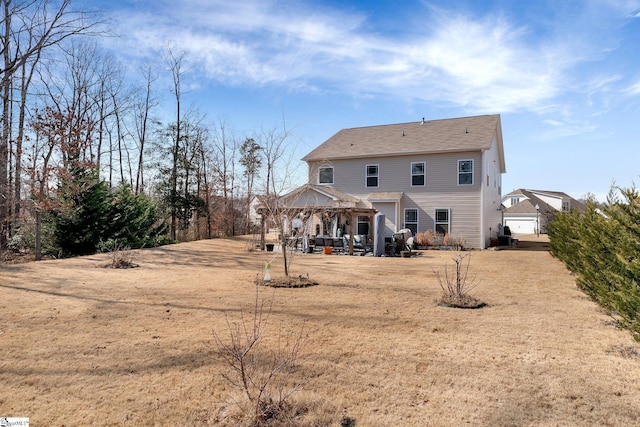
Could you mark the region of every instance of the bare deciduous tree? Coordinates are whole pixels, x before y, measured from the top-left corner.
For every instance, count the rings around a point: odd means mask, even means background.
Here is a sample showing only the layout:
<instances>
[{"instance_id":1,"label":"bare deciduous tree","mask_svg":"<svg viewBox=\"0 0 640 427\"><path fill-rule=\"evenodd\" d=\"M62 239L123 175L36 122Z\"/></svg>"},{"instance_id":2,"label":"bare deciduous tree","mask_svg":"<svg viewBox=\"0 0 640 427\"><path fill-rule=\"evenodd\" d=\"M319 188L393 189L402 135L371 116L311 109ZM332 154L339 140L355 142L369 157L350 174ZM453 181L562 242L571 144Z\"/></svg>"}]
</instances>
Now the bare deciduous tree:
<instances>
[{"instance_id":1,"label":"bare deciduous tree","mask_svg":"<svg viewBox=\"0 0 640 427\"><path fill-rule=\"evenodd\" d=\"M2 25L0 25L0 47L2 51L0 69L0 89L2 126L0 137L0 248L5 247L9 232L9 208L12 195L19 191L20 179L13 183L14 189L10 189L10 165L9 156L13 123L12 116L13 85L15 76L22 71L21 87L23 91L32 72L26 70L27 63L34 67L44 52L52 47L60 45L64 40L74 35L89 34L98 22L94 14L70 10L71 0L63 0L55 2L51 0L2 0L1 7ZM22 118L20 126L24 126L24 116ZM25 99L20 96L20 101L24 103ZM21 160L21 152L16 160Z\"/></svg>"},{"instance_id":2,"label":"bare deciduous tree","mask_svg":"<svg viewBox=\"0 0 640 427\"><path fill-rule=\"evenodd\" d=\"M237 142L232 132L228 129L227 124L224 120L220 120L214 131L214 155L213 171L215 179L214 185L222 196L222 212L221 221L226 235L235 235L235 231L236 215L234 207L234 199L236 194L235 181L235 169L238 151Z\"/></svg>"},{"instance_id":3,"label":"bare deciduous tree","mask_svg":"<svg viewBox=\"0 0 640 427\"><path fill-rule=\"evenodd\" d=\"M148 66L142 70L142 74L144 81L144 88L139 99L134 104L134 115L135 127L138 145L138 157L136 178L134 187L136 195L143 192L145 187L144 174L144 152L149 132L151 121L150 115L153 108L157 105L157 101L152 96L152 86L158 77L157 73L154 72L152 66Z\"/></svg>"},{"instance_id":4,"label":"bare deciduous tree","mask_svg":"<svg viewBox=\"0 0 640 427\"><path fill-rule=\"evenodd\" d=\"M181 107L182 91L182 77L184 73L183 67L184 59L187 53L183 52L177 56L169 46L165 51L164 56L165 61L171 73L173 83L172 90L175 98L176 106L176 114L174 143L172 151L172 161L171 176L170 199L175 201L177 197L178 163L179 151L179 147L181 139L182 121ZM175 203L172 203L171 210L171 218L170 227L171 239L176 240L177 236L177 213Z\"/></svg>"}]
</instances>

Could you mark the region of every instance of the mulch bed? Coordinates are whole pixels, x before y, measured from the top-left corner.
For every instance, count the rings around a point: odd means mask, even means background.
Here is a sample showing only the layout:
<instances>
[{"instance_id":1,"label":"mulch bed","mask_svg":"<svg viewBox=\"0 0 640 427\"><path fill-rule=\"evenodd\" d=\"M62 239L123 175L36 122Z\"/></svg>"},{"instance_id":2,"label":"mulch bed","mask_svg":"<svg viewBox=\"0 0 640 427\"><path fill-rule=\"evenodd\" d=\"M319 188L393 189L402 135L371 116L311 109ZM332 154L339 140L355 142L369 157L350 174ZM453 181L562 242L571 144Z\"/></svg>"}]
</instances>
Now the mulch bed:
<instances>
[{"instance_id":1,"label":"mulch bed","mask_svg":"<svg viewBox=\"0 0 640 427\"><path fill-rule=\"evenodd\" d=\"M310 280L308 277L300 276L296 278L272 279L269 281L262 281L258 282L258 284L269 287L280 288L304 288L312 286L316 286L320 283Z\"/></svg>"},{"instance_id":2,"label":"mulch bed","mask_svg":"<svg viewBox=\"0 0 640 427\"><path fill-rule=\"evenodd\" d=\"M471 309L476 309L481 308L486 306L487 304L473 297L467 296L466 295L463 299L448 295L444 295L440 300L437 300L437 304L440 306L456 308Z\"/></svg>"}]
</instances>

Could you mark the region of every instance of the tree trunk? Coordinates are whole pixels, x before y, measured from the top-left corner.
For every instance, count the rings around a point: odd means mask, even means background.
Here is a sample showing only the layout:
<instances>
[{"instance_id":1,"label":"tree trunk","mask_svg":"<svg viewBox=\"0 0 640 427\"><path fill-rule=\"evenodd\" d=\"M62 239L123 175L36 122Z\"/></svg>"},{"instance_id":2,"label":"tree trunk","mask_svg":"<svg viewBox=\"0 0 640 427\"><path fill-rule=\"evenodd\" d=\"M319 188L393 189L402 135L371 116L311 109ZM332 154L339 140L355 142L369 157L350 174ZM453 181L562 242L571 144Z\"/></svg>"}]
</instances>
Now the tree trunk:
<instances>
[{"instance_id":1,"label":"tree trunk","mask_svg":"<svg viewBox=\"0 0 640 427\"><path fill-rule=\"evenodd\" d=\"M4 0L4 33L2 49L5 70L2 74L2 78L0 84L0 90L2 93L2 138L0 141L0 250L6 247L7 240L6 229L8 222L8 202L9 198L8 177L8 151L10 124L9 120L11 81L12 73L5 69L11 64L10 50L11 30L11 20L12 14L10 8L11 0Z\"/></svg>"},{"instance_id":2,"label":"tree trunk","mask_svg":"<svg viewBox=\"0 0 640 427\"><path fill-rule=\"evenodd\" d=\"M41 255L42 237L42 232L41 234L42 226L42 216L40 208L36 206L36 216L35 245L35 260L37 261L41 260L42 254Z\"/></svg>"}]
</instances>

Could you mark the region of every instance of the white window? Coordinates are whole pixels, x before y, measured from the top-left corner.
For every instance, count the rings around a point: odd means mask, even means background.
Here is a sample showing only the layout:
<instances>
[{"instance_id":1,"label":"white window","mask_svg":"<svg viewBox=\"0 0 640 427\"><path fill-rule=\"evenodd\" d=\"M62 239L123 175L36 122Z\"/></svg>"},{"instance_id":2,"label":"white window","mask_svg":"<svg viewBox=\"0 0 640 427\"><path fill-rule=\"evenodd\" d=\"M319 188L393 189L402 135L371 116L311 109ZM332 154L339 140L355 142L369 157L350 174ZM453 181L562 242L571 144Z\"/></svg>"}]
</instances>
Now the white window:
<instances>
[{"instance_id":1,"label":"white window","mask_svg":"<svg viewBox=\"0 0 640 427\"><path fill-rule=\"evenodd\" d=\"M458 185L473 185L473 160L458 160Z\"/></svg>"},{"instance_id":2,"label":"white window","mask_svg":"<svg viewBox=\"0 0 640 427\"><path fill-rule=\"evenodd\" d=\"M510 203L511 201L511 206L513 206L519 203L519 198L517 197L511 197Z\"/></svg>"},{"instance_id":3,"label":"white window","mask_svg":"<svg viewBox=\"0 0 640 427\"><path fill-rule=\"evenodd\" d=\"M361 235L365 235L367 236L369 235L370 227L370 222L369 217L365 216L358 216L357 219L357 234Z\"/></svg>"},{"instance_id":4,"label":"white window","mask_svg":"<svg viewBox=\"0 0 640 427\"><path fill-rule=\"evenodd\" d=\"M319 170L318 180L319 184L333 184L334 180L333 167L320 167Z\"/></svg>"},{"instance_id":5,"label":"white window","mask_svg":"<svg viewBox=\"0 0 640 427\"><path fill-rule=\"evenodd\" d=\"M366 168L366 187L369 188L374 187L378 187L379 183L379 165L367 165Z\"/></svg>"},{"instance_id":6,"label":"white window","mask_svg":"<svg viewBox=\"0 0 640 427\"><path fill-rule=\"evenodd\" d=\"M411 162L411 186L424 186L426 181L426 166L425 162Z\"/></svg>"},{"instance_id":7,"label":"white window","mask_svg":"<svg viewBox=\"0 0 640 427\"><path fill-rule=\"evenodd\" d=\"M563 200L562 203L562 211L565 212L569 212L570 210L570 201L566 200Z\"/></svg>"},{"instance_id":8,"label":"white window","mask_svg":"<svg viewBox=\"0 0 640 427\"><path fill-rule=\"evenodd\" d=\"M413 208L409 209L404 209L404 224L403 228L410 229L415 236L418 230L418 210Z\"/></svg>"},{"instance_id":9,"label":"white window","mask_svg":"<svg viewBox=\"0 0 640 427\"><path fill-rule=\"evenodd\" d=\"M444 235L449 234L450 230L450 209L435 209L435 229L436 233L442 234Z\"/></svg>"}]
</instances>

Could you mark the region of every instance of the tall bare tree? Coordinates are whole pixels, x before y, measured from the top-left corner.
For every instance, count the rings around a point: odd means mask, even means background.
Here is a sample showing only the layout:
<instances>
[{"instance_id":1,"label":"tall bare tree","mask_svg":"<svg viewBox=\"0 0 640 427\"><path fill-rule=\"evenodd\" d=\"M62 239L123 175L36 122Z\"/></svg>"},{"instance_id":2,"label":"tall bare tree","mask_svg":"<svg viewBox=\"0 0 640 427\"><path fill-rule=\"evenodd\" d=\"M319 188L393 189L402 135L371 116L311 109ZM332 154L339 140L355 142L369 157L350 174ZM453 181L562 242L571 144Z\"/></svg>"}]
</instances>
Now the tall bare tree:
<instances>
[{"instance_id":1,"label":"tall bare tree","mask_svg":"<svg viewBox=\"0 0 640 427\"><path fill-rule=\"evenodd\" d=\"M15 138L14 159L14 177L13 186L14 190L12 215L14 220L13 228L17 228L17 222L20 218L22 206L22 179L23 167L22 163L23 145L25 138L25 131L27 112L27 99L29 90L39 61L41 56L39 52L30 61L26 61L21 68L19 89L20 91L18 107L18 113L17 134Z\"/></svg>"},{"instance_id":2,"label":"tall bare tree","mask_svg":"<svg viewBox=\"0 0 640 427\"><path fill-rule=\"evenodd\" d=\"M152 95L152 86L159 76L153 70L153 66L149 66L141 70L144 81L144 87L137 101L135 101L133 106L134 112L134 123L138 146L138 157L136 178L134 187L136 195L143 192L145 187L144 174L144 152L149 132L150 125L152 122L150 115L157 102Z\"/></svg>"},{"instance_id":3,"label":"tall bare tree","mask_svg":"<svg viewBox=\"0 0 640 427\"><path fill-rule=\"evenodd\" d=\"M2 126L0 132L0 248L6 245L9 229L9 206L13 190L9 188L10 176L9 150L12 130L12 102L14 77L22 70L26 63L40 57L44 51L61 44L65 39L78 34L88 34L97 23L96 16L84 12L72 11L69 7L71 0L1 0L0 48L1 52L0 77L0 89Z\"/></svg>"},{"instance_id":4,"label":"tall bare tree","mask_svg":"<svg viewBox=\"0 0 640 427\"><path fill-rule=\"evenodd\" d=\"M173 82L172 91L175 98L176 106L175 134L172 152L172 160L170 198L173 202L171 205L171 218L170 229L171 239L175 240L177 237L177 214L175 202L177 198L178 163L179 159L179 148L181 139L182 121L181 107L182 93L182 77L184 73L183 64L186 52L176 55L170 47L165 50L164 59L170 70Z\"/></svg>"},{"instance_id":5,"label":"tall bare tree","mask_svg":"<svg viewBox=\"0 0 640 427\"><path fill-rule=\"evenodd\" d=\"M291 133L283 122L283 129L274 128L263 130L256 138L259 144L262 148L266 170L265 189L267 195L276 195L281 194L288 184L287 174L278 174L278 170L284 171L285 170L289 171L289 165L290 159L285 155L291 151L289 140ZM287 168L283 168L286 164Z\"/></svg>"},{"instance_id":6,"label":"tall bare tree","mask_svg":"<svg viewBox=\"0 0 640 427\"><path fill-rule=\"evenodd\" d=\"M235 181L235 168L237 160L238 145L233 133L229 130L225 120L220 120L214 131L214 152L215 152L213 169L215 177L215 185L222 197L221 221L226 235L235 235L236 211L234 207L234 199L236 194Z\"/></svg>"}]
</instances>

